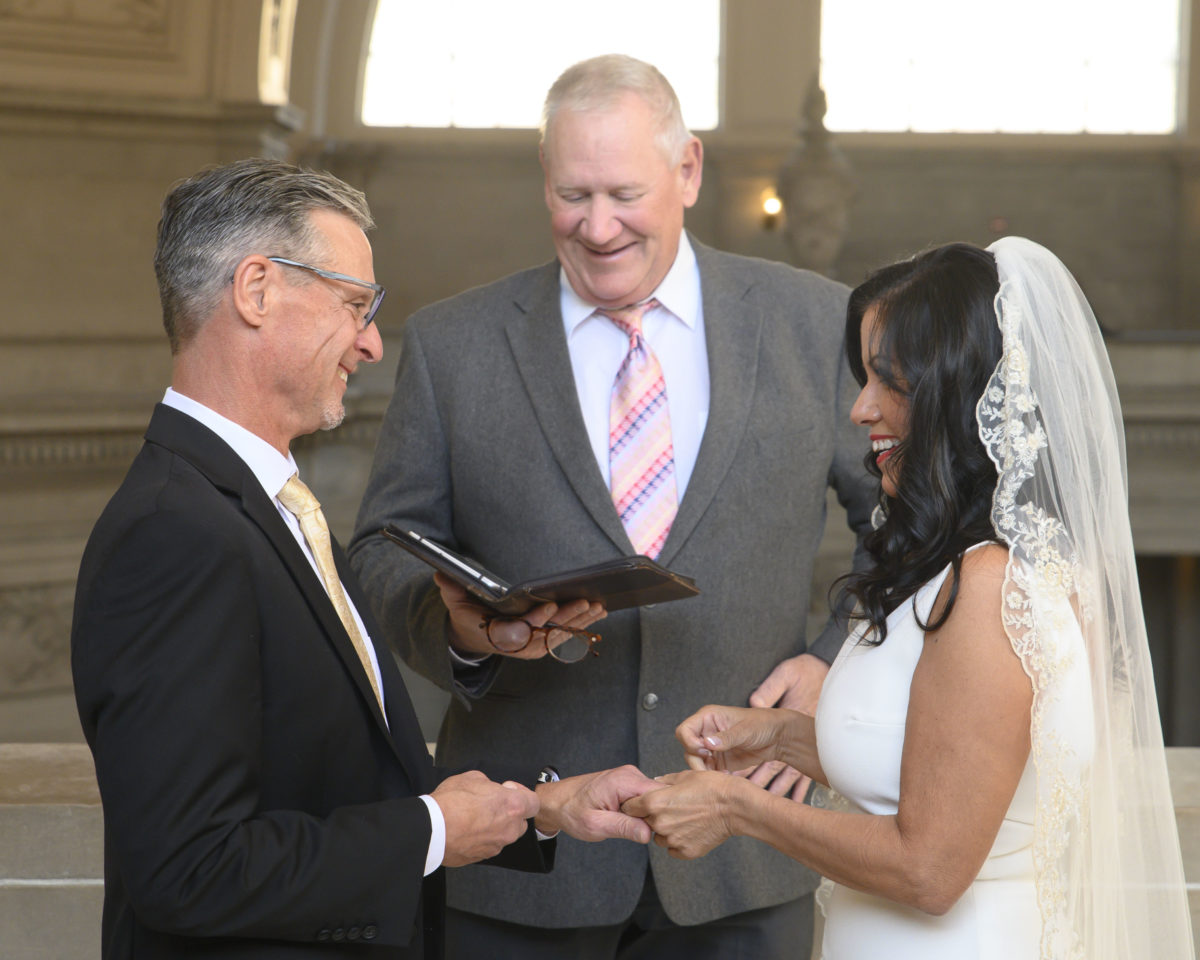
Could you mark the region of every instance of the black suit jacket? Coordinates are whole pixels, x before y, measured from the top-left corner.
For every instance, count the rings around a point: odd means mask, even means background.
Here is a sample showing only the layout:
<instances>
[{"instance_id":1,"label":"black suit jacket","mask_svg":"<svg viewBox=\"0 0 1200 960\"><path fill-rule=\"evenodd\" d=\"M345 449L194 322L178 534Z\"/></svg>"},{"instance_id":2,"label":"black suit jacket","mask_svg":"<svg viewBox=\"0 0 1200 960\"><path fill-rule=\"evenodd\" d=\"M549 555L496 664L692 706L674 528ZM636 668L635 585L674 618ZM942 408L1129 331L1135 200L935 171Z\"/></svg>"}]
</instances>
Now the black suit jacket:
<instances>
[{"instance_id":1,"label":"black suit jacket","mask_svg":"<svg viewBox=\"0 0 1200 960\"><path fill-rule=\"evenodd\" d=\"M148 426L145 445L92 532L79 574L72 634L72 662L79 715L95 759L105 818L105 896L102 951L105 958L362 956L361 946L371 942L373 958L438 956L444 898L442 871L422 879L431 826L421 795L433 789L437 779L398 670L383 645L378 656L387 711L386 725L348 635L305 556L254 475L223 440L191 417L160 404ZM511 865L543 870L548 853L529 833L505 853ZM342 580L373 638L382 637L336 542L334 550Z\"/></svg>"}]
</instances>

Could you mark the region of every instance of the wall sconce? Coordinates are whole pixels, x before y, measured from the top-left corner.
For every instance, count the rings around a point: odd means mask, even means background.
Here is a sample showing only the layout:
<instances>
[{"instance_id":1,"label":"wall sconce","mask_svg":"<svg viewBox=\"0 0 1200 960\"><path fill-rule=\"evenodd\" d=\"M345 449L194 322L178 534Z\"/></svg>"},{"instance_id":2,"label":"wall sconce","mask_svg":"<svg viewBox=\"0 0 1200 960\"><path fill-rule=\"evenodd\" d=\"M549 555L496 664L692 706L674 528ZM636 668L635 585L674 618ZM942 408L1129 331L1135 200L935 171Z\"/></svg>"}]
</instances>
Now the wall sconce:
<instances>
[{"instance_id":1,"label":"wall sconce","mask_svg":"<svg viewBox=\"0 0 1200 960\"><path fill-rule=\"evenodd\" d=\"M777 228L780 215L783 209L783 204L773 187L768 187L761 193L762 226L764 230L770 231Z\"/></svg>"}]
</instances>

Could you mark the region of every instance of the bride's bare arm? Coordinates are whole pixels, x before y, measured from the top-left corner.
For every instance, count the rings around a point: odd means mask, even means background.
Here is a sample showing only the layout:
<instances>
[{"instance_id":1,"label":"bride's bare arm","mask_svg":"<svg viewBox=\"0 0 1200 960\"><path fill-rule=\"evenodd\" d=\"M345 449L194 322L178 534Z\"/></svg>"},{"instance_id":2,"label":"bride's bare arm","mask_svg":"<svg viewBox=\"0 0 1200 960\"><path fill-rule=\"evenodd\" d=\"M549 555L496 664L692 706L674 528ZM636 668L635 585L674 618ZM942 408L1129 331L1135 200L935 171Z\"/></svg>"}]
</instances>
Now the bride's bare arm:
<instances>
[{"instance_id":1,"label":"bride's bare arm","mask_svg":"<svg viewBox=\"0 0 1200 960\"><path fill-rule=\"evenodd\" d=\"M659 843L678 856L699 856L732 834L757 837L840 883L939 915L950 908L975 878L989 851L1021 777L1029 750L1030 683L1004 632L1000 617L1000 592L1007 552L988 546L965 556L957 601L949 619L939 632L928 634L912 681L901 770L900 801L896 815L873 816L816 809L771 795L741 779L714 772L690 771L665 778L668 788L645 794L630 813L647 816Z\"/></svg>"}]
</instances>

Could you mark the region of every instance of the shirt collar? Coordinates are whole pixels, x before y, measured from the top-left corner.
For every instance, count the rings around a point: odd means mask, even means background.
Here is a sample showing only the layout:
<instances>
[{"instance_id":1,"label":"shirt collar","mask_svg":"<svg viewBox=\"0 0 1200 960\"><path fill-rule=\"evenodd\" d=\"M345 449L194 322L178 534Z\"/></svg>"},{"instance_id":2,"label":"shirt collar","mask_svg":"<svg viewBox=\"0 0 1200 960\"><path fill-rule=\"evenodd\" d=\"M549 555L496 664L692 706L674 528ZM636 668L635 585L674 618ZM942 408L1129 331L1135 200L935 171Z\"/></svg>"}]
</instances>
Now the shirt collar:
<instances>
[{"instance_id":1,"label":"shirt collar","mask_svg":"<svg viewBox=\"0 0 1200 960\"><path fill-rule=\"evenodd\" d=\"M221 437L245 463L262 486L268 496L274 499L290 477L299 471L291 452L285 457L269 443L248 430L197 401L168 387L162 401L166 405L192 417Z\"/></svg>"},{"instance_id":2,"label":"shirt collar","mask_svg":"<svg viewBox=\"0 0 1200 960\"><path fill-rule=\"evenodd\" d=\"M695 255L686 231L682 230L676 257L670 269L652 295L670 313L691 329L695 329L701 297L700 280ZM595 313L596 306L582 299L571 285L564 270L560 267L561 302L564 325L568 339L583 322Z\"/></svg>"}]
</instances>

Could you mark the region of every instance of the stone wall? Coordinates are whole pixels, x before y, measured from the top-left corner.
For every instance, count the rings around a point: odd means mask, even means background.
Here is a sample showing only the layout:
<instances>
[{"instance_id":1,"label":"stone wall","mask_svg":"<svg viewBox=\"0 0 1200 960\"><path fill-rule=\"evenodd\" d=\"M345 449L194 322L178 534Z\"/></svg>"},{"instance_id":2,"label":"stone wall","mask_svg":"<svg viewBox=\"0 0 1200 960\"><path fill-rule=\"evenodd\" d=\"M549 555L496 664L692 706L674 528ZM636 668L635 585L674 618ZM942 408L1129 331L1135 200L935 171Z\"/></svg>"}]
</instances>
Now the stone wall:
<instances>
[{"instance_id":1,"label":"stone wall","mask_svg":"<svg viewBox=\"0 0 1200 960\"><path fill-rule=\"evenodd\" d=\"M263 32L261 7L222 0L195 0L184 5L152 0L138 4L33 2L0 5L0 207L5 213L4 256L0 258L0 344L6 370L0 389L0 740L79 738L70 692L67 647L74 579L87 532L137 449L151 407L169 381L170 365L161 330L151 263L159 202L170 183L207 164L248 154L287 153L284 139L294 125L286 107L286 91L258 77L274 75L275 35Z\"/></svg>"}]
</instances>

